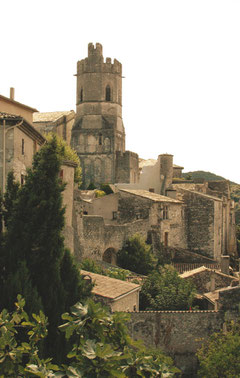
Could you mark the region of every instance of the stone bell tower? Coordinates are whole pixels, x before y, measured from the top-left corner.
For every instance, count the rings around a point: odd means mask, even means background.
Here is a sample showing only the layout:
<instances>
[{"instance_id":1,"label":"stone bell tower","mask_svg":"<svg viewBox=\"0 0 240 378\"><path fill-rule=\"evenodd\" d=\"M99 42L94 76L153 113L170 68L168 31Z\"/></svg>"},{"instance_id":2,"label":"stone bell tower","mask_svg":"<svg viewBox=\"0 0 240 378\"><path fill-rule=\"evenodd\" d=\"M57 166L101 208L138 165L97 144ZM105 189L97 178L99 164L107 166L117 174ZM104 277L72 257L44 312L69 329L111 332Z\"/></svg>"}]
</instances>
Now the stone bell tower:
<instances>
[{"instance_id":1,"label":"stone bell tower","mask_svg":"<svg viewBox=\"0 0 240 378\"><path fill-rule=\"evenodd\" d=\"M123 156L125 152L125 132L122 117L122 65L115 58L112 63L111 58L104 59L102 53L102 45L97 42L96 46L89 42L88 49L88 57L77 62L77 70L76 119L72 131L72 138L71 142L72 146L77 152L80 158L82 168L83 182L84 187L87 188L90 183L98 184L103 183L113 183L117 182L118 171L118 166L117 162L118 156Z\"/></svg>"}]
</instances>

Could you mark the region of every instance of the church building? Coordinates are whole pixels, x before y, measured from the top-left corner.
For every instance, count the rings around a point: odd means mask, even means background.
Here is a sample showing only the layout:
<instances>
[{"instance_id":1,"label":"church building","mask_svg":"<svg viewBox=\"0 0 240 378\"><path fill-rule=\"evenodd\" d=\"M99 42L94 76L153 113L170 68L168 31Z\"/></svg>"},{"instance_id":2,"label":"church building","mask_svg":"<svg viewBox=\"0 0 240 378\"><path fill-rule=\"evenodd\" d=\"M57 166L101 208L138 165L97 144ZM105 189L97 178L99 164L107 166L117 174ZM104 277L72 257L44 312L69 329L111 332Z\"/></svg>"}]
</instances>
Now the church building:
<instances>
[{"instance_id":1,"label":"church building","mask_svg":"<svg viewBox=\"0 0 240 378\"><path fill-rule=\"evenodd\" d=\"M111 58L108 58L104 61L101 44L97 43L95 47L91 42L88 46L88 57L77 62L77 75L76 115L75 122L72 129L72 136L71 145L77 152L81 162L83 182L83 187L87 188L91 182L96 185L103 183L138 183L139 175L138 154L129 151L125 151L125 131L122 118L122 64L115 59L112 64Z\"/></svg>"}]
</instances>

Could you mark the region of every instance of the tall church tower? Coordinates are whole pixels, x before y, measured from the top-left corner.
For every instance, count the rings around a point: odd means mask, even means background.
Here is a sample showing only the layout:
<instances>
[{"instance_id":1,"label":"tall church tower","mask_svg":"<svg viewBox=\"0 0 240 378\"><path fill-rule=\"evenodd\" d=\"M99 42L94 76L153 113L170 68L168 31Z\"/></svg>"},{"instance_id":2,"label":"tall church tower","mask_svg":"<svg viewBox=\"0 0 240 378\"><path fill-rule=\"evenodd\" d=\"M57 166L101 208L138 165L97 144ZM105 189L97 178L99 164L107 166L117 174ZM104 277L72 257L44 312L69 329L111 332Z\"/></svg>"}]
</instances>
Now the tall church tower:
<instances>
[{"instance_id":1,"label":"tall church tower","mask_svg":"<svg viewBox=\"0 0 240 378\"><path fill-rule=\"evenodd\" d=\"M103 183L113 183L121 181L121 173L119 174L119 158L120 160L120 165L125 169L126 158L125 153L125 132L122 117L122 64L116 60L112 63L111 58L104 59L102 53L102 45L97 42L96 47L91 42L88 46L88 57L77 62L77 92L76 119L72 131L72 146L77 152L80 158L82 169L84 187L87 188L90 183L98 184Z\"/></svg>"}]
</instances>

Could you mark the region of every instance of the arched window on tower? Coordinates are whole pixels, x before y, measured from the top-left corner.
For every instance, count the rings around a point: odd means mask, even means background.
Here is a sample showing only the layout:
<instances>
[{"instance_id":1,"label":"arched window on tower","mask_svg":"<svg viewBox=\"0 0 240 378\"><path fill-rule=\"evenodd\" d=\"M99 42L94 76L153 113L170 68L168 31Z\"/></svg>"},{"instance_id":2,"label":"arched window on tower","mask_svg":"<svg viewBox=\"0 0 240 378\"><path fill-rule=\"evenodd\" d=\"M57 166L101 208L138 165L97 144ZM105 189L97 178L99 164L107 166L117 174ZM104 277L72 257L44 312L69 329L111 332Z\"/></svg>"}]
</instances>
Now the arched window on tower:
<instances>
[{"instance_id":1,"label":"arched window on tower","mask_svg":"<svg viewBox=\"0 0 240 378\"><path fill-rule=\"evenodd\" d=\"M81 89L80 94L80 102L83 102L83 89Z\"/></svg>"},{"instance_id":2,"label":"arched window on tower","mask_svg":"<svg viewBox=\"0 0 240 378\"><path fill-rule=\"evenodd\" d=\"M109 85L107 85L106 88L106 101L111 101L111 89Z\"/></svg>"}]
</instances>

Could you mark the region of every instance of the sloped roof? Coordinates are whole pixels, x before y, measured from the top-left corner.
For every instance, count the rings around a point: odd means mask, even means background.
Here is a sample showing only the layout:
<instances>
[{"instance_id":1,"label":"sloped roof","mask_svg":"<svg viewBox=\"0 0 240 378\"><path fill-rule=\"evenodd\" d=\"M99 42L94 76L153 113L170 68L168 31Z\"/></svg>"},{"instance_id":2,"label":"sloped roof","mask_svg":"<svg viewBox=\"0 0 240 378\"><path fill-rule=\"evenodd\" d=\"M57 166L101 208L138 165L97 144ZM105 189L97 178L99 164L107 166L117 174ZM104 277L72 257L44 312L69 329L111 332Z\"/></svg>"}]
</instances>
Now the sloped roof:
<instances>
[{"instance_id":1,"label":"sloped roof","mask_svg":"<svg viewBox=\"0 0 240 378\"><path fill-rule=\"evenodd\" d=\"M178 188L176 187L178 187L183 191L195 194L196 195L198 195L206 198L207 199L213 200L221 202L223 202L223 200L222 199L215 196L210 195L200 192L196 190L192 190L186 189L187 188L181 186L181 184L175 184L174 183L173 188L177 190Z\"/></svg>"},{"instance_id":2,"label":"sloped roof","mask_svg":"<svg viewBox=\"0 0 240 378\"><path fill-rule=\"evenodd\" d=\"M174 164L173 163L173 168L184 169L184 167Z\"/></svg>"},{"instance_id":3,"label":"sloped roof","mask_svg":"<svg viewBox=\"0 0 240 378\"><path fill-rule=\"evenodd\" d=\"M11 114L4 112L0 112L0 119L11 120L19 121L17 120L21 121L22 119L22 117L18 115Z\"/></svg>"},{"instance_id":4,"label":"sloped roof","mask_svg":"<svg viewBox=\"0 0 240 378\"><path fill-rule=\"evenodd\" d=\"M92 290L93 294L97 295L114 300L118 299L118 297L120 297L125 294L130 294L130 293L140 289L140 285L135 284L113 278L90 272L82 270L81 269L81 274L85 276L89 276L95 284L95 285Z\"/></svg>"},{"instance_id":5,"label":"sloped roof","mask_svg":"<svg viewBox=\"0 0 240 378\"><path fill-rule=\"evenodd\" d=\"M128 193L133 195L138 196L149 199L154 202L161 202L174 203L181 204L182 202L178 200L165 196L145 190L121 189L119 189L120 191Z\"/></svg>"},{"instance_id":6,"label":"sloped roof","mask_svg":"<svg viewBox=\"0 0 240 378\"><path fill-rule=\"evenodd\" d=\"M46 141L44 137L29 123L22 117L18 115L11 114L3 112L0 112L0 120L5 120L9 124L13 126L19 127L21 130L35 140L37 140L41 146Z\"/></svg>"},{"instance_id":7,"label":"sloped roof","mask_svg":"<svg viewBox=\"0 0 240 378\"><path fill-rule=\"evenodd\" d=\"M185 278L192 277L203 272L209 271L207 272L213 272L224 277L227 277L233 280L237 280L237 278L229 275L225 274L218 270L214 270L206 267L205 266L201 266L201 267L188 271L185 272L180 275L182 277L180 278Z\"/></svg>"},{"instance_id":8,"label":"sloped roof","mask_svg":"<svg viewBox=\"0 0 240 378\"><path fill-rule=\"evenodd\" d=\"M17 101L10 98L6 97L2 95L0 95L0 102L1 100L3 101L14 104L21 107L31 111L32 112L38 112L38 110L27 105L21 103Z\"/></svg>"},{"instance_id":9,"label":"sloped roof","mask_svg":"<svg viewBox=\"0 0 240 378\"><path fill-rule=\"evenodd\" d=\"M47 112L37 112L33 114L33 122L54 122L58 120L60 118L64 116L66 116L75 111L71 110L69 111L65 111Z\"/></svg>"},{"instance_id":10,"label":"sloped roof","mask_svg":"<svg viewBox=\"0 0 240 378\"><path fill-rule=\"evenodd\" d=\"M157 162L157 160L153 159L149 159L145 160L140 158L139 161L139 167L142 168L146 166L154 166Z\"/></svg>"}]
</instances>

